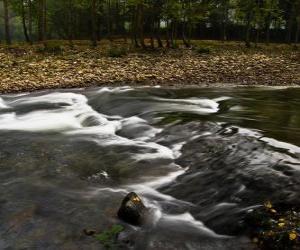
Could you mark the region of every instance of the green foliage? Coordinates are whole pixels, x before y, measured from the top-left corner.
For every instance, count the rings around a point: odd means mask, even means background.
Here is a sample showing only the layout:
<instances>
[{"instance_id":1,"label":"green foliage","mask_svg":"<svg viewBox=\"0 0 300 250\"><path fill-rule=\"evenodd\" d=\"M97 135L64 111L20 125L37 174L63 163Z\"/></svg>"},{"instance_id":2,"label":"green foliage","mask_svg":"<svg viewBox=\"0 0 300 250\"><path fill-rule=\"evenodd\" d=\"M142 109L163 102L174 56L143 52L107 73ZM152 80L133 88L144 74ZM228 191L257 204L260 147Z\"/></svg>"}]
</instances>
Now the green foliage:
<instances>
[{"instance_id":1,"label":"green foliage","mask_svg":"<svg viewBox=\"0 0 300 250\"><path fill-rule=\"evenodd\" d=\"M67 0L63 1L47 0L46 16L44 25L46 32L40 40L49 38L70 40L83 39L90 39L96 33L98 38L117 36L131 36L139 39L143 36L147 37L155 37L160 33L162 38L168 36L170 40L175 40L185 36L186 41L195 35L201 34L202 27L209 26L215 33L220 32L223 38L227 38L226 27L233 26L240 29L242 25L247 28L248 40L253 40L253 29L260 30L262 34L266 30L275 29L279 30L283 29L292 33L290 37L295 37L297 27L300 25L300 0L265 0L261 1L247 0L126 0L93 1L89 0ZM40 1L34 0L9 0L9 4L11 33L14 39L24 40L23 20L31 41L36 41L39 36L39 22L42 12L39 6ZM0 36L4 37L3 18L0 18ZM0 3L0 16L3 16L3 7ZM95 15L91 16L91 9Z\"/></svg>"},{"instance_id":2,"label":"green foliage","mask_svg":"<svg viewBox=\"0 0 300 250\"><path fill-rule=\"evenodd\" d=\"M63 53L64 51L63 45L59 42L53 41L47 41L43 46L39 46L36 51L36 52L40 53L51 54L58 55Z\"/></svg>"},{"instance_id":3,"label":"green foliage","mask_svg":"<svg viewBox=\"0 0 300 250\"><path fill-rule=\"evenodd\" d=\"M108 249L112 249L117 246L117 242L116 242L118 234L122 232L124 229L125 228L121 225L113 225L112 228L94 236L104 247Z\"/></svg>"},{"instance_id":4,"label":"green foliage","mask_svg":"<svg viewBox=\"0 0 300 250\"><path fill-rule=\"evenodd\" d=\"M256 209L247 216L246 220L252 228L252 238L254 243L258 244L261 248L266 249L300 249L300 212L292 208L285 209L287 208L274 207L271 202L267 201L263 207Z\"/></svg>"},{"instance_id":5,"label":"green foliage","mask_svg":"<svg viewBox=\"0 0 300 250\"><path fill-rule=\"evenodd\" d=\"M128 52L126 48L124 47L110 47L107 52L107 55L110 57L115 58L119 58L124 56L127 55Z\"/></svg>"}]
</instances>

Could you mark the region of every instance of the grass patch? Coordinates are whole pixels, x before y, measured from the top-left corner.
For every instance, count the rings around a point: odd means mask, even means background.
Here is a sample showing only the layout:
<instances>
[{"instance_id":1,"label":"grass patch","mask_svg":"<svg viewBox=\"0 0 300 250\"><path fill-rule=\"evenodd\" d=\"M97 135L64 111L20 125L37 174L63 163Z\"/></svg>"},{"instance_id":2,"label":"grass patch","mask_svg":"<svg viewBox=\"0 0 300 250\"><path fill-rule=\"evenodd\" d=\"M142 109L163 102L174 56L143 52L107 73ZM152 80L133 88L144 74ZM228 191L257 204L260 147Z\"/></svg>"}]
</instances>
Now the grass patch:
<instances>
[{"instance_id":1,"label":"grass patch","mask_svg":"<svg viewBox=\"0 0 300 250\"><path fill-rule=\"evenodd\" d=\"M194 50L197 52L195 53L202 54L209 54L213 51L212 50L210 47L204 46L197 46Z\"/></svg>"},{"instance_id":2,"label":"grass patch","mask_svg":"<svg viewBox=\"0 0 300 250\"><path fill-rule=\"evenodd\" d=\"M107 249L118 249L117 237L119 233L121 233L124 229L125 228L121 225L113 225L110 229L103 232L94 236L96 240L97 240Z\"/></svg>"},{"instance_id":3,"label":"grass patch","mask_svg":"<svg viewBox=\"0 0 300 250\"><path fill-rule=\"evenodd\" d=\"M62 43L58 41L46 41L42 46L38 46L36 49L37 54L38 53L45 54L51 54L58 55L63 54L64 50L64 48L63 43Z\"/></svg>"},{"instance_id":4,"label":"grass patch","mask_svg":"<svg viewBox=\"0 0 300 250\"><path fill-rule=\"evenodd\" d=\"M127 55L128 53L128 52L127 48L123 47L110 47L107 52L107 56L110 57L115 58L119 58Z\"/></svg>"}]
</instances>

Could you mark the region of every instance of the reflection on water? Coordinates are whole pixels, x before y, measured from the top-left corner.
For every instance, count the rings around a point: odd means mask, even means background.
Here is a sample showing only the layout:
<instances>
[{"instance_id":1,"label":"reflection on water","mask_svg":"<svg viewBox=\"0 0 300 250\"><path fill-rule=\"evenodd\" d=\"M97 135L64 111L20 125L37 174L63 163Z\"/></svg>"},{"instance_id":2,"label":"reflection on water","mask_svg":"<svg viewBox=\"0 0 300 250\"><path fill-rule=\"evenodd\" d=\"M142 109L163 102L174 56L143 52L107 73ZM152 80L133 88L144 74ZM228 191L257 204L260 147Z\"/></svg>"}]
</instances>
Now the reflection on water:
<instances>
[{"instance_id":1,"label":"reflection on water","mask_svg":"<svg viewBox=\"0 0 300 250\"><path fill-rule=\"evenodd\" d=\"M245 213L269 199L276 203L299 206L300 196L300 89L168 89L151 88L135 89L125 87L121 88L101 88L82 90L66 90L17 95L2 95L0 99L0 249L101 249L101 244L80 234L83 228L104 230L116 223L121 223L116 217L116 212L124 195L131 190L140 194L153 212L152 223L142 228L134 228L128 225L122 239L132 243L123 246L129 249L253 249L246 235L247 226L244 222Z\"/></svg>"}]
</instances>

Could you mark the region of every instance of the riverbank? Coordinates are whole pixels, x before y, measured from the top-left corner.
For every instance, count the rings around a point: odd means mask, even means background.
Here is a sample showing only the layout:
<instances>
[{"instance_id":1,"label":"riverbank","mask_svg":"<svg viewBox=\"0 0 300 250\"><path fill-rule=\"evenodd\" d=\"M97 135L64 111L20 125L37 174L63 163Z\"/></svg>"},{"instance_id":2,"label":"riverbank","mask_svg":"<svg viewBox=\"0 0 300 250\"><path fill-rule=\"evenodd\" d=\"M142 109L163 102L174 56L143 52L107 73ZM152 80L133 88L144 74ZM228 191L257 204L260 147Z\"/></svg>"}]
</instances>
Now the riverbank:
<instances>
[{"instance_id":1,"label":"riverbank","mask_svg":"<svg viewBox=\"0 0 300 250\"><path fill-rule=\"evenodd\" d=\"M260 45L256 48L246 49L242 43L234 42L223 43L212 41L195 42L195 49L180 48L176 49L161 49L145 51L132 49L123 42L116 42L112 45L104 41L95 49L88 46L88 42L75 42L72 48L65 42L52 42L47 49L40 45L17 45L9 47L0 47L0 93L30 91L44 89L98 86L112 86L127 85L138 86L142 85L181 86L190 85L203 87L208 86L230 86L234 85L253 86L259 85L272 86L293 86L300 85L300 49L286 45Z\"/></svg>"}]
</instances>

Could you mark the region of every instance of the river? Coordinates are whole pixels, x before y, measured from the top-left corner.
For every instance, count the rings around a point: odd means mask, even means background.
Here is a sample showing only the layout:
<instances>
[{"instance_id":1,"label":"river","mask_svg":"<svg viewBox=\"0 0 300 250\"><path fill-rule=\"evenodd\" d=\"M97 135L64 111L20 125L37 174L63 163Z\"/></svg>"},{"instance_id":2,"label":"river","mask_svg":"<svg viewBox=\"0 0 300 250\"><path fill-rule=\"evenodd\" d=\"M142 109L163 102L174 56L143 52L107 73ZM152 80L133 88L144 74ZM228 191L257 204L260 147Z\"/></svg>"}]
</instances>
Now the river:
<instances>
[{"instance_id":1,"label":"river","mask_svg":"<svg viewBox=\"0 0 300 250\"><path fill-rule=\"evenodd\" d=\"M127 225L121 236L125 249L254 249L247 235L247 225L244 219L247 213L267 201L289 205L300 205L300 89L248 88L220 88L178 89L117 87L108 88L70 89L6 95L0 95L0 249L103 249L102 245L94 239L83 235L81 231L87 227L101 231L115 224L122 224L115 215L125 195L132 190L138 193L152 212L151 223L141 228Z\"/></svg>"}]
</instances>

